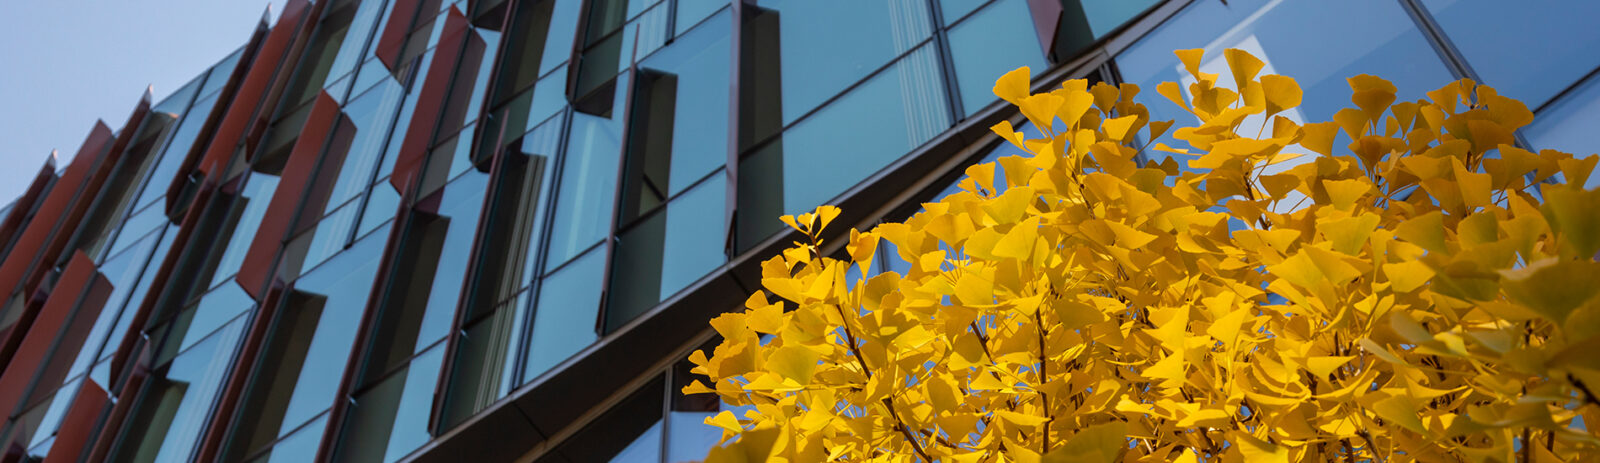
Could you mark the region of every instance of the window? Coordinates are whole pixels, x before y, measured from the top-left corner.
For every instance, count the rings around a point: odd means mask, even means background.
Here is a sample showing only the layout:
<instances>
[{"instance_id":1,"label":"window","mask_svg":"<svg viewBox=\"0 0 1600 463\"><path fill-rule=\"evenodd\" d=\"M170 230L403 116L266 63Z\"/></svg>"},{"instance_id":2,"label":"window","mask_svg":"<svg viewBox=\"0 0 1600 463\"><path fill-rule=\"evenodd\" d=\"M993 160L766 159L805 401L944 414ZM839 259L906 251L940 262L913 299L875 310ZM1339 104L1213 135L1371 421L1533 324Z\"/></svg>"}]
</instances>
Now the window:
<instances>
[{"instance_id":1,"label":"window","mask_svg":"<svg viewBox=\"0 0 1600 463\"><path fill-rule=\"evenodd\" d=\"M724 247L726 234L723 224L727 182L721 171L717 171L704 181L629 227L618 232L618 243L613 257L610 289L608 293L605 332L613 331L719 266L725 261Z\"/></svg>"},{"instance_id":2,"label":"window","mask_svg":"<svg viewBox=\"0 0 1600 463\"><path fill-rule=\"evenodd\" d=\"M503 156L500 177L488 208L496 212L487 218L479 248L494 251L481 253L471 298L464 310L468 319L474 319L528 287L535 279L543 235L543 228L552 181L551 169L559 148L562 124L560 118L555 118L519 139Z\"/></svg>"},{"instance_id":3,"label":"window","mask_svg":"<svg viewBox=\"0 0 1600 463\"><path fill-rule=\"evenodd\" d=\"M533 319L532 337L527 350L524 379L531 380L536 378L597 340L596 327L601 296L601 283L604 277L605 264L603 249L596 249L580 257L546 277L542 283Z\"/></svg>"},{"instance_id":4,"label":"window","mask_svg":"<svg viewBox=\"0 0 1600 463\"><path fill-rule=\"evenodd\" d=\"M232 322L216 333L176 356L168 363L157 367L138 396L126 421L134 425L123 427L123 434L114 448L111 460L128 462L189 461L198 449L198 439L210 416L222 382L232 362L233 354L246 324L242 318Z\"/></svg>"},{"instance_id":5,"label":"window","mask_svg":"<svg viewBox=\"0 0 1600 463\"><path fill-rule=\"evenodd\" d=\"M952 124L935 53L931 46L924 46L786 131L778 138L742 155L739 174L738 197L737 249L742 252L781 228L777 216L805 212L828 201L937 135Z\"/></svg>"},{"instance_id":6,"label":"window","mask_svg":"<svg viewBox=\"0 0 1600 463\"><path fill-rule=\"evenodd\" d=\"M1353 107L1346 78L1365 73L1391 80L1397 86L1400 100L1416 99L1454 79L1399 4L1385 0L1365 0L1342 2L1294 2L1238 0L1227 2L1195 2L1115 58L1123 79L1144 89L1136 100L1148 106L1151 120L1195 121L1192 116L1154 91L1157 84L1166 81L1180 82L1186 88L1189 80L1173 50L1202 47L1206 50L1200 71L1220 74L1219 86L1234 87L1222 51L1230 47L1246 50L1266 63L1260 74L1281 74L1295 78L1304 91L1302 106L1280 114L1298 123L1332 120L1332 115L1341 108ZM1258 115L1244 120L1243 127L1261 126L1265 120ZM1176 147L1187 147L1167 134L1157 141ZM1342 133L1332 146L1343 147L1350 142ZM1149 150L1150 155L1168 155Z\"/></svg>"},{"instance_id":7,"label":"window","mask_svg":"<svg viewBox=\"0 0 1600 463\"><path fill-rule=\"evenodd\" d=\"M251 379L252 384L248 389L224 450L224 459L234 461L258 452L319 416L333 405L358 326L365 309L387 236L375 233L297 280L284 296L281 307L275 308L276 317ZM281 443L273 452L282 452ZM320 441L320 428L314 439Z\"/></svg>"},{"instance_id":8,"label":"window","mask_svg":"<svg viewBox=\"0 0 1600 463\"><path fill-rule=\"evenodd\" d=\"M1585 1L1506 2L1490 0L1421 0L1423 4L1479 76L1502 95L1521 100L1531 108L1542 107L1565 88L1580 80L1600 65L1600 57L1591 52L1600 45L1600 29L1594 28L1593 19L1600 15L1600 3Z\"/></svg>"},{"instance_id":9,"label":"window","mask_svg":"<svg viewBox=\"0 0 1600 463\"><path fill-rule=\"evenodd\" d=\"M338 448L332 460L342 462L361 462L380 461L386 463L395 462L432 438L427 426L444 350L441 343L413 359L406 367L398 370L353 397Z\"/></svg>"},{"instance_id":10,"label":"window","mask_svg":"<svg viewBox=\"0 0 1600 463\"><path fill-rule=\"evenodd\" d=\"M1538 113L1535 122L1522 130L1535 150L1554 149L1574 154L1578 157L1594 156L1600 149L1600 141L1593 137L1593 128L1600 124L1600 77L1590 77L1577 88ZM1600 175L1590 175L1584 187L1590 190L1600 185Z\"/></svg>"},{"instance_id":11,"label":"window","mask_svg":"<svg viewBox=\"0 0 1600 463\"><path fill-rule=\"evenodd\" d=\"M622 142L621 121L625 91L615 95L616 100L610 113L603 117L577 112L573 114L562 165L559 191L556 197L548 261L549 266L558 265L596 244L606 237L610 226ZM625 72L619 79L619 88L626 88L628 78Z\"/></svg>"},{"instance_id":12,"label":"window","mask_svg":"<svg viewBox=\"0 0 1600 463\"><path fill-rule=\"evenodd\" d=\"M490 315L465 326L448 381L448 392L441 418L442 426L441 431L455 426L503 396L516 386L514 361L520 349L525 323L527 292L496 308Z\"/></svg>"},{"instance_id":13,"label":"window","mask_svg":"<svg viewBox=\"0 0 1600 463\"><path fill-rule=\"evenodd\" d=\"M994 81L1006 73L1022 66L1030 66L1037 74L1047 68L1048 63L1032 27L1028 27L1031 21L1027 0L1000 0L990 4L964 20L949 30L949 45L964 112L963 117L970 116L998 100L993 91ZM951 20L950 11L944 11L946 20Z\"/></svg>"}]
</instances>

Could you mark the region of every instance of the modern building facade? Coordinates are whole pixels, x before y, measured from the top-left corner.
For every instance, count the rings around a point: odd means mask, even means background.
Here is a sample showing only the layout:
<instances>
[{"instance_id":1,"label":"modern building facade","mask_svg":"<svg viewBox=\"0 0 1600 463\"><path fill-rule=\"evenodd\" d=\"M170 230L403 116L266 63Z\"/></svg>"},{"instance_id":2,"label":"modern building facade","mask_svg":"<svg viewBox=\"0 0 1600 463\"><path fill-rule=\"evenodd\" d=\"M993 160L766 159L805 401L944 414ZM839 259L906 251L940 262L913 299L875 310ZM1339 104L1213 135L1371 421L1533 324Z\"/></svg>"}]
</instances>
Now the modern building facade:
<instances>
[{"instance_id":1,"label":"modern building facade","mask_svg":"<svg viewBox=\"0 0 1600 463\"><path fill-rule=\"evenodd\" d=\"M1222 68L1221 49L1243 47L1268 63L1264 72L1294 76L1305 89L1305 102L1290 119L1325 120L1350 102L1344 78L1361 72L1387 77L1412 100L1456 78L1473 77L1529 104L1540 120L1519 134L1521 145L1590 154L1600 146L1589 134L1600 121L1600 29L1590 27L1600 5L1590 1L1390 0L596 0L289 0L273 23L264 19L244 46L158 103L147 94L118 131L99 123L69 163L47 160L24 194L0 213L0 462L685 461L700 459L721 433L701 423L725 407L714 398L676 393L690 380L685 356L715 341L709 318L736 309L759 284L759 263L795 239L774 218L829 202L845 208L839 222L859 227L905 217L949 186L967 165L1012 152L987 131L998 120L1022 121L991 94L995 77L1028 65L1040 90L1070 77L1153 87L1182 77L1172 49L1206 47L1205 69ZM1156 120L1192 118L1158 96L1144 100ZM879 269L904 266L886 246Z\"/></svg>"}]
</instances>

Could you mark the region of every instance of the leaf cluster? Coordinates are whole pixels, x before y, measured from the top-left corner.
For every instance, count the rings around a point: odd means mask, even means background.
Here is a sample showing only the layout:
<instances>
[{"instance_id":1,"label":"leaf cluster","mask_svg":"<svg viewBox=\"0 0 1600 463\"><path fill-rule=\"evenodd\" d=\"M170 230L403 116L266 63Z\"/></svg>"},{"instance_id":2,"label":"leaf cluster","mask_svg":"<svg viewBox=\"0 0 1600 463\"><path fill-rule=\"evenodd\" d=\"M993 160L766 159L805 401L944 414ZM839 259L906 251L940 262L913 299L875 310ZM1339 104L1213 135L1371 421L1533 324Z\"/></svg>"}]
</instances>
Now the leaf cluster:
<instances>
[{"instance_id":1,"label":"leaf cluster","mask_svg":"<svg viewBox=\"0 0 1600 463\"><path fill-rule=\"evenodd\" d=\"M1303 96L1294 78L1260 74L1262 61L1232 48L1224 54L1237 89L1218 86L1218 75L1200 72L1201 49L1176 52L1194 83L1163 83L1155 90L1192 114L1199 123L1170 132L1188 147L1154 144L1174 123L1150 120L1135 87L1073 81L1033 94L1027 67L1001 77L994 89L1044 134L1035 140L1002 121L993 131L1026 153L967 168L958 190L904 221L848 233L842 254L825 254L820 232L839 212L831 206L783 221L809 238L762 264L762 286L739 311L711 321L723 342L690 358L706 382L695 381L684 393L713 393L744 410L707 419L732 443L713 449L708 461L1397 461L1546 461L1595 457L1600 441L1588 423L1600 421L1600 297L1600 191L1582 190L1597 158L1518 148L1513 133L1534 120L1526 105L1467 80L1452 82L1416 101L1397 101L1395 85L1369 74L1349 78L1353 104L1329 121L1300 124L1285 115ZM904 274L872 268L876 247L886 240L910 268ZM1149 151L1168 151L1190 160L1148 161Z\"/></svg>"}]
</instances>

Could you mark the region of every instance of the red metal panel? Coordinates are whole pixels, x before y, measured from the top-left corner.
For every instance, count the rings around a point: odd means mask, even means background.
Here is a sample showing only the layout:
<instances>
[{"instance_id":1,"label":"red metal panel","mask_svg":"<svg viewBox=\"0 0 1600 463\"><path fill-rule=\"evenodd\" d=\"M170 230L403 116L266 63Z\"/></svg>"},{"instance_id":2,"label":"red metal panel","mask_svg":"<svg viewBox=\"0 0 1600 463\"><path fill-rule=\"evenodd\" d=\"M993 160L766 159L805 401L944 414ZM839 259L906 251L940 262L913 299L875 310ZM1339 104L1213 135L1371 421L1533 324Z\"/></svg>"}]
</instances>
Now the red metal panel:
<instances>
[{"instance_id":1,"label":"red metal panel","mask_svg":"<svg viewBox=\"0 0 1600 463\"><path fill-rule=\"evenodd\" d=\"M469 30L465 15L451 6L440 41L420 92L407 133L403 140L390 181L397 191L405 192L414 185L433 138L434 133L451 88L451 78L462 56L463 44Z\"/></svg>"},{"instance_id":2,"label":"red metal panel","mask_svg":"<svg viewBox=\"0 0 1600 463\"><path fill-rule=\"evenodd\" d=\"M203 174L209 173L223 168L252 124L258 117L258 110L292 42L309 6L308 0L289 0L282 14L258 52L215 134L195 170Z\"/></svg>"},{"instance_id":3,"label":"red metal panel","mask_svg":"<svg viewBox=\"0 0 1600 463\"><path fill-rule=\"evenodd\" d=\"M341 114L338 102L324 91L317 98L288 159L265 215L235 279L252 297L259 299L260 293L267 284L282 241L293 220L307 186L311 181L323 148Z\"/></svg>"},{"instance_id":4,"label":"red metal panel","mask_svg":"<svg viewBox=\"0 0 1600 463\"><path fill-rule=\"evenodd\" d=\"M1028 0L1028 4L1040 45L1042 50L1046 56L1052 56L1056 36L1063 10L1063 6L1060 0Z\"/></svg>"},{"instance_id":5,"label":"red metal panel","mask_svg":"<svg viewBox=\"0 0 1600 463\"><path fill-rule=\"evenodd\" d=\"M199 162L198 157L205 152L216 126L225 114L227 108L234 99L238 89L260 50L260 46L270 32L270 5L244 48L244 53L231 72L228 81L220 91L218 102L213 105L201 130L201 134L187 152L182 153L185 157L178 170L178 174L170 179L161 179L167 182L166 211L170 217L180 210L179 205L188 174ZM174 221L181 218L173 216ZM193 114L188 117L198 116Z\"/></svg>"},{"instance_id":6,"label":"red metal panel","mask_svg":"<svg viewBox=\"0 0 1600 463\"><path fill-rule=\"evenodd\" d=\"M47 355L55 344L60 333L77 306L94 307L96 313L108 297L111 289L109 281L96 271L93 261L79 250L73 257L49 298L9 363L0 375L0 410L16 410L36 373L46 360Z\"/></svg>"},{"instance_id":7,"label":"red metal panel","mask_svg":"<svg viewBox=\"0 0 1600 463\"><path fill-rule=\"evenodd\" d=\"M375 47L375 55L391 72L397 68L401 52L407 36L422 4L422 0L396 0L390 15Z\"/></svg>"},{"instance_id":8,"label":"red metal panel","mask_svg":"<svg viewBox=\"0 0 1600 463\"><path fill-rule=\"evenodd\" d=\"M92 379L86 379L83 383L65 415L50 451L42 463L77 463L85 450L90 438L94 436L99 429L98 423L102 415L107 411L110 404L107 391Z\"/></svg>"},{"instance_id":9,"label":"red metal panel","mask_svg":"<svg viewBox=\"0 0 1600 463\"><path fill-rule=\"evenodd\" d=\"M57 179L56 173L55 156L48 156L45 163L28 188L16 201L12 209L0 224L0 259L4 258L7 254L5 247L26 224L28 214L49 189L53 181Z\"/></svg>"},{"instance_id":10,"label":"red metal panel","mask_svg":"<svg viewBox=\"0 0 1600 463\"><path fill-rule=\"evenodd\" d=\"M0 263L0 297L5 297L16 291L30 273L35 261L40 257L61 220L69 215L92 174L92 170L102 148L112 141L111 130L103 122L99 122L92 130L78 154L68 166L41 205L37 214L24 230L14 248L18 251L9 256L4 263Z\"/></svg>"}]
</instances>

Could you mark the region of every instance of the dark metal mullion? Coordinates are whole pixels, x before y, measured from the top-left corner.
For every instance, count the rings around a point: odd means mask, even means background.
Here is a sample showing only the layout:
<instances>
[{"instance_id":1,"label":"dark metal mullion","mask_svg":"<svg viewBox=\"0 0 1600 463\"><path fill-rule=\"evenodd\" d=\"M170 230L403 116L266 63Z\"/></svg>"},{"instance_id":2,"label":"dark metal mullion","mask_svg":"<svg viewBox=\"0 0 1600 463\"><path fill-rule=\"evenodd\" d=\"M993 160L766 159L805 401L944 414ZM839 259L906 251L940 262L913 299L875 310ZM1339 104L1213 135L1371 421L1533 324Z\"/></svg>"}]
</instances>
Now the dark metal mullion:
<instances>
[{"instance_id":1,"label":"dark metal mullion","mask_svg":"<svg viewBox=\"0 0 1600 463\"><path fill-rule=\"evenodd\" d=\"M726 136L725 166L723 172L725 177L724 222L725 226L724 251L725 260L731 261L737 254L736 240L738 199L739 145L741 118L740 110L742 92L741 88L742 74L743 31L746 20L744 5L746 0L732 0L730 7L730 46L728 124Z\"/></svg>"},{"instance_id":2,"label":"dark metal mullion","mask_svg":"<svg viewBox=\"0 0 1600 463\"><path fill-rule=\"evenodd\" d=\"M926 2L930 10L930 18L943 81L947 105L950 115L946 122L946 129L965 117L965 112L960 96L947 29L943 27L943 17L942 6L938 0L927 0Z\"/></svg>"},{"instance_id":3,"label":"dark metal mullion","mask_svg":"<svg viewBox=\"0 0 1600 463\"><path fill-rule=\"evenodd\" d=\"M746 153L754 153L775 140L780 139L782 134L803 123L835 102L841 99L874 78L882 74L922 47L934 41L934 37L928 37L907 49L885 63L796 118L794 121L783 125L780 129L763 139L753 143Z\"/></svg>"}]
</instances>

